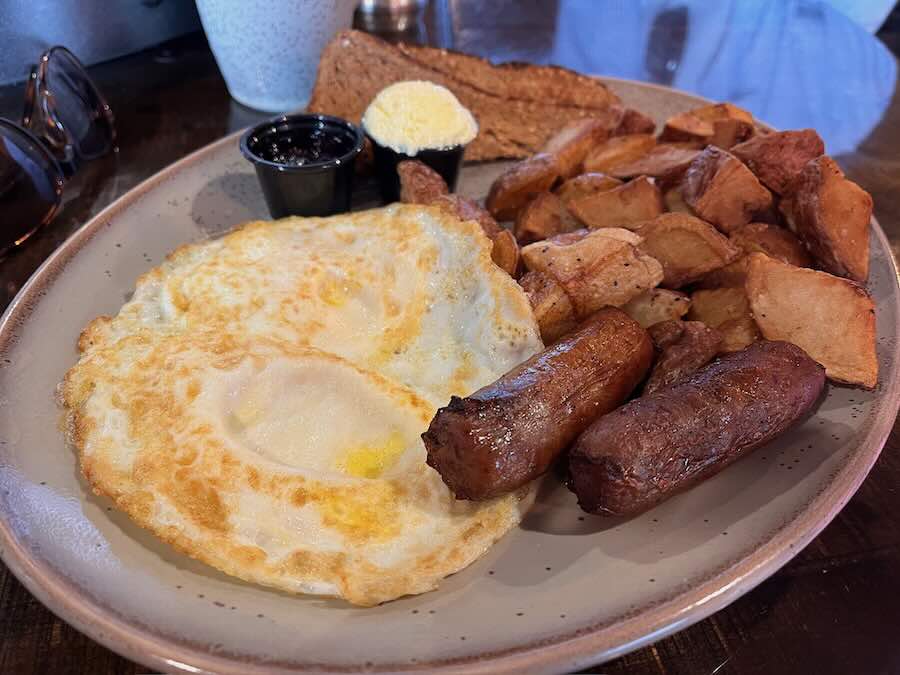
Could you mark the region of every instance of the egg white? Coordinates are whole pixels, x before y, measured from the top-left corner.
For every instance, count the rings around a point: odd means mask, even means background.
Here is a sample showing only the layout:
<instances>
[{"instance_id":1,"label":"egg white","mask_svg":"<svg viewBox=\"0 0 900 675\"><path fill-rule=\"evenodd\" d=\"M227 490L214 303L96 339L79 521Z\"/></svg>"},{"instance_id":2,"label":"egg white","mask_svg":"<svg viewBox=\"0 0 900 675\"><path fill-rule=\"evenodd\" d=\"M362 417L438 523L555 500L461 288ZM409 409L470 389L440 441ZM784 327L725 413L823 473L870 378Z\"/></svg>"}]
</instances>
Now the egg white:
<instances>
[{"instance_id":1,"label":"egg white","mask_svg":"<svg viewBox=\"0 0 900 675\"><path fill-rule=\"evenodd\" d=\"M525 492L478 504L457 501L426 463L420 435L437 409L453 395L467 395L542 348L528 302L518 285L490 261L490 244L478 226L427 207L396 205L382 209L333 217L252 223L218 240L184 247L139 279L134 296L114 318L101 317L86 327L79 344L83 354L62 385L62 399L68 411L70 439L79 451L82 469L96 491L108 496L133 519L183 551L230 574L285 590L338 596L363 606L434 588L441 578L472 562L519 520L529 501Z\"/></svg>"}]
</instances>

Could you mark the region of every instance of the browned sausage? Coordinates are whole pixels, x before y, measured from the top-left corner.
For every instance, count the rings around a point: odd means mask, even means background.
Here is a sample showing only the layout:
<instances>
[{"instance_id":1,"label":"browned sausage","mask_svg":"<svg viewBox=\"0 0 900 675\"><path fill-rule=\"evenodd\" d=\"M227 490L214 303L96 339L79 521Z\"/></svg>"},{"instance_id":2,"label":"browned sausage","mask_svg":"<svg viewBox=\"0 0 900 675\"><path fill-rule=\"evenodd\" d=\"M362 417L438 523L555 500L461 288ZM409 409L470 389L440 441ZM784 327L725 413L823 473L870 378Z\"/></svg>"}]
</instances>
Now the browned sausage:
<instances>
[{"instance_id":1,"label":"browned sausage","mask_svg":"<svg viewBox=\"0 0 900 675\"><path fill-rule=\"evenodd\" d=\"M447 407L440 409L423 435L429 465L436 469L458 499L488 499L514 490L544 473L556 458L594 419L618 406L643 378L653 358L653 346L646 331L622 311L607 307L593 315L577 329L497 380L464 399L453 397Z\"/></svg>"},{"instance_id":2,"label":"browned sausage","mask_svg":"<svg viewBox=\"0 0 900 675\"><path fill-rule=\"evenodd\" d=\"M671 386L635 400L600 418L580 436L569 454L569 484L586 512L608 515L628 515L642 512L668 497L711 476L735 460L779 435L811 409L824 389L824 369L797 346L789 343L762 341L721 358Z\"/></svg>"}]
</instances>

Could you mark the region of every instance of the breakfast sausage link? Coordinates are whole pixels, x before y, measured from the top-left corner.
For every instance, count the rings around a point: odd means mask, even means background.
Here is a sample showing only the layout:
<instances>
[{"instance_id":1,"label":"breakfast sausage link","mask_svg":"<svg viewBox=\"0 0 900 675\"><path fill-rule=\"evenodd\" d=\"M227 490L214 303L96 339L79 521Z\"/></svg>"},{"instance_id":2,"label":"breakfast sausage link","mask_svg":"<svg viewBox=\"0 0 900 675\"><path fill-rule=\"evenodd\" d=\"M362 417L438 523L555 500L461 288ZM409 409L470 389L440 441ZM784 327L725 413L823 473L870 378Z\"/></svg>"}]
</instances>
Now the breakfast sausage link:
<instances>
[{"instance_id":1,"label":"breakfast sausage link","mask_svg":"<svg viewBox=\"0 0 900 675\"><path fill-rule=\"evenodd\" d=\"M819 399L825 384L824 369L801 349L791 343L762 341L723 357L673 385L632 401L599 419L580 436L569 454L569 485L585 512L607 515L630 515L644 511L674 494L709 477L742 456L773 439L803 417Z\"/></svg>"},{"instance_id":2,"label":"breakfast sausage link","mask_svg":"<svg viewBox=\"0 0 900 675\"><path fill-rule=\"evenodd\" d=\"M618 406L645 376L653 357L653 346L646 331L622 311L607 307L593 315L576 330L520 365L493 383L464 398L453 397L448 406L439 410L423 436L429 465L437 470L458 499L483 500L513 491L545 472L554 460L594 419Z\"/></svg>"}]
</instances>

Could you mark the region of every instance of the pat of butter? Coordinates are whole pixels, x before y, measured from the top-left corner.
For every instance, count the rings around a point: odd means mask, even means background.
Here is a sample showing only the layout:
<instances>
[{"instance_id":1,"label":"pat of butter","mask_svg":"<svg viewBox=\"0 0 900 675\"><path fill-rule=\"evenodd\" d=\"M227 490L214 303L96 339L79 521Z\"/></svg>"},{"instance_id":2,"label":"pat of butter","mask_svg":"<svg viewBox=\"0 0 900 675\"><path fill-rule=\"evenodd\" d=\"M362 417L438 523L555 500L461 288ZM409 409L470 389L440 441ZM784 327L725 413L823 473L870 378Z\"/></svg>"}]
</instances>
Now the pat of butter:
<instances>
[{"instance_id":1,"label":"pat of butter","mask_svg":"<svg viewBox=\"0 0 900 675\"><path fill-rule=\"evenodd\" d=\"M362 119L362 123L367 133L379 144L410 156L427 149L444 149L469 143L477 135L478 127L472 113L462 105L451 91L442 86L426 81L406 81L393 84L382 90L369 105Z\"/></svg>"}]
</instances>

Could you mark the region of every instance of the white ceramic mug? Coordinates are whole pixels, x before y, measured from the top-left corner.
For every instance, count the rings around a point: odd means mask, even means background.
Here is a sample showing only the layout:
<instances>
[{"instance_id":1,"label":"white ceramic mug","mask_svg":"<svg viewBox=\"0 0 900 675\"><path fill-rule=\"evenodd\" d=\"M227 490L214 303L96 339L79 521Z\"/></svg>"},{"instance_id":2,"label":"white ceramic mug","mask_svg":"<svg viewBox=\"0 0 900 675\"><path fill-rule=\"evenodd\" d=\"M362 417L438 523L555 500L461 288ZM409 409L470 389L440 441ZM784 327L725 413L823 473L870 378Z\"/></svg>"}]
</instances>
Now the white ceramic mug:
<instances>
[{"instance_id":1,"label":"white ceramic mug","mask_svg":"<svg viewBox=\"0 0 900 675\"><path fill-rule=\"evenodd\" d=\"M315 79L320 53L336 32L350 27L357 0L197 0L198 11L211 48L231 96L241 104L264 111L279 112L303 108L308 102Z\"/></svg>"}]
</instances>

